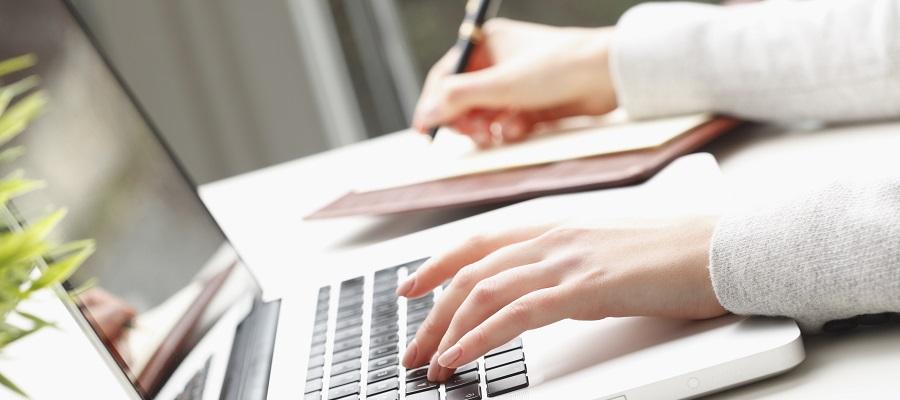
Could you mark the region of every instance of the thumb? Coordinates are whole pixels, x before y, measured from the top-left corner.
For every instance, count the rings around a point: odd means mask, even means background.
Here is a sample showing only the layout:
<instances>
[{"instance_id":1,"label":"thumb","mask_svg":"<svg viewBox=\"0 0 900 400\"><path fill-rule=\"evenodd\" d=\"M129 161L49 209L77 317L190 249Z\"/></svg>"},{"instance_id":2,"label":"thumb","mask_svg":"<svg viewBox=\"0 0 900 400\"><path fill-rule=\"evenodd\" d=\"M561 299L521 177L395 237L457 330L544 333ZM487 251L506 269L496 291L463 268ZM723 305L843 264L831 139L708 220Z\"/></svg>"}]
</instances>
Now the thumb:
<instances>
[{"instance_id":1,"label":"thumb","mask_svg":"<svg viewBox=\"0 0 900 400\"><path fill-rule=\"evenodd\" d=\"M424 93L413 119L413 124L417 129L426 130L438 125L445 124L476 108L483 108L487 109L515 107L515 86L511 77L512 73L499 66L495 66L477 71L443 77L430 91Z\"/></svg>"}]
</instances>

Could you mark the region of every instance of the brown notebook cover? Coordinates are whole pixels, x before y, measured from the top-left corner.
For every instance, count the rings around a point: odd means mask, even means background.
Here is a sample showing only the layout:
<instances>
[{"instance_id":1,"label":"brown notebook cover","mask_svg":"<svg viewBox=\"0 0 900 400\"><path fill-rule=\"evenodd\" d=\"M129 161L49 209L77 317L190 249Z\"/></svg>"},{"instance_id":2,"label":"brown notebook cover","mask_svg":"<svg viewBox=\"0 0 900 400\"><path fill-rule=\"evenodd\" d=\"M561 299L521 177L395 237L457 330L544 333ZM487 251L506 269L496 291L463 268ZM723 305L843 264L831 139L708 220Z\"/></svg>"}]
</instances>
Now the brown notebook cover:
<instances>
[{"instance_id":1,"label":"brown notebook cover","mask_svg":"<svg viewBox=\"0 0 900 400\"><path fill-rule=\"evenodd\" d=\"M676 158L694 151L722 134L740 125L742 121L725 117L717 117L656 148L625 152L510 169L487 173L462 176L399 187L365 192L351 192L309 215L305 219L318 219L359 215L379 215L454 207L481 205L524 200L547 195L637 184L647 180Z\"/></svg>"}]
</instances>

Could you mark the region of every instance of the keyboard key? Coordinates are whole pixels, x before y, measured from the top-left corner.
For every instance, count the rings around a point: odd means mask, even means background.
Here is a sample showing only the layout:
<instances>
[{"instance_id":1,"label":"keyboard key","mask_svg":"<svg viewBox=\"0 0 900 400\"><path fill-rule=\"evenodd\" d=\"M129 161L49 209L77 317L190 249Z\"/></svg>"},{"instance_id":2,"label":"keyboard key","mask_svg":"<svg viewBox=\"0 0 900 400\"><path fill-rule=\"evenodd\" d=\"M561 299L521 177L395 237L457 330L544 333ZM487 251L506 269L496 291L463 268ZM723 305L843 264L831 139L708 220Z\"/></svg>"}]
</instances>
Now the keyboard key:
<instances>
[{"instance_id":1,"label":"keyboard key","mask_svg":"<svg viewBox=\"0 0 900 400\"><path fill-rule=\"evenodd\" d=\"M399 389L399 383L397 378L392 378L377 382L368 384L366 393L370 396L376 394Z\"/></svg>"},{"instance_id":2,"label":"keyboard key","mask_svg":"<svg viewBox=\"0 0 900 400\"><path fill-rule=\"evenodd\" d=\"M524 360L524 355L521 349L518 349L497 355L493 357L485 358L484 361L486 370L492 369L501 366L515 362Z\"/></svg>"},{"instance_id":3,"label":"keyboard key","mask_svg":"<svg viewBox=\"0 0 900 400\"><path fill-rule=\"evenodd\" d=\"M362 286L361 288L349 290L345 292L342 292L338 300L339 307L346 306L359 303L363 297L364 294Z\"/></svg>"},{"instance_id":4,"label":"keyboard key","mask_svg":"<svg viewBox=\"0 0 900 400\"><path fill-rule=\"evenodd\" d=\"M426 309L426 311L410 315L408 315L407 320L407 326L414 324L425 320L428 315L428 311Z\"/></svg>"},{"instance_id":5,"label":"keyboard key","mask_svg":"<svg viewBox=\"0 0 900 400\"><path fill-rule=\"evenodd\" d=\"M307 365L308 369L310 369L318 367L322 367L324 364L324 355L320 355L316 356L311 356Z\"/></svg>"},{"instance_id":6,"label":"keyboard key","mask_svg":"<svg viewBox=\"0 0 900 400\"><path fill-rule=\"evenodd\" d=\"M314 392L312 393L308 393L304 395L304 400L318 400L322 399L321 392Z\"/></svg>"},{"instance_id":7,"label":"keyboard key","mask_svg":"<svg viewBox=\"0 0 900 400\"><path fill-rule=\"evenodd\" d=\"M481 391L479 384L477 382L460 387L455 390L447 392L446 396L446 400L482 400Z\"/></svg>"},{"instance_id":8,"label":"keyboard key","mask_svg":"<svg viewBox=\"0 0 900 400\"><path fill-rule=\"evenodd\" d=\"M310 357L324 355L326 346L324 345L326 344L321 344L313 346L312 346L310 350Z\"/></svg>"},{"instance_id":9,"label":"keyboard key","mask_svg":"<svg viewBox=\"0 0 900 400\"><path fill-rule=\"evenodd\" d=\"M322 379L313 379L315 380L308 381L306 384L304 393L308 393L321 391L322 389Z\"/></svg>"},{"instance_id":10,"label":"keyboard key","mask_svg":"<svg viewBox=\"0 0 900 400\"><path fill-rule=\"evenodd\" d=\"M332 351L332 353L338 353L350 349L357 348L361 347L362 343L362 338L355 338L355 339L343 341L334 344Z\"/></svg>"},{"instance_id":11,"label":"keyboard key","mask_svg":"<svg viewBox=\"0 0 900 400\"><path fill-rule=\"evenodd\" d=\"M378 304L373 304L373 308L372 317L379 316L395 316L395 317L399 316L399 306L396 305L396 303L390 303L388 304L383 304L378 310L374 310L374 307L378 307ZM396 306L398 308L392 308Z\"/></svg>"},{"instance_id":12,"label":"keyboard key","mask_svg":"<svg viewBox=\"0 0 900 400\"><path fill-rule=\"evenodd\" d=\"M357 359L352 360L332 365L331 370L331 376L339 375L347 372L354 371L358 371L361 367L361 360Z\"/></svg>"},{"instance_id":13,"label":"keyboard key","mask_svg":"<svg viewBox=\"0 0 900 400\"><path fill-rule=\"evenodd\" d=\"M360 327L363 325L362 317L361 315L356 317L336 322L335 327L336 332L344 330L349 328Z\"/></svg>"},{"instance_id":14,"label":"keyboard key","mask_svg":"<svg viewBox=\"0 0 900 400\"><path fill-rule=\"evenodd\" d=\"M416 393L411 395L407 394L405 398L408 400L440 400L439 393L435 387L434 389L427 391Z\"/></svg>"},{"instance_id":15,"label":"keyboard key","mask_svg":"<svg viewBox=\"0 0 900 400\"><path fill-rule=\"evenodd\" d=\"M325 343L327 337L325 333L324 333L313 336L311 341L311 345L317 345Z\"/></svg>"},{"instance_id":16,"label":"keyboard key","mask_svg":"<svg viewBox=\"0 0 900 400\"><path fill-rule=\"evenodd\" d=\"M506 393L524 388L528 386L528 377L524 374L519 374L507 378L486 383L488 397L491 397L501 395Z\"/></svg>"},{"instance_id":17,"label":"keyboard key","mask_svg":"<svg viewBox=\"0 0 900 400\"><path fill-rule=\"evenodd\" d=\"M346 293L342 293L338 300L338 306L341 307L349 306L360 303L364 297L364 293L362 288L360 288Z\"/></svg>"},{"instance_id":18,"label":"keyboard key","mask_svg":"<svg viewBox=\"0 0 900 400\"><path fill-rule=\"evenodd\" d=\"M475 383L476 385L480 382L478 372L473 371L467 373L456 375L451 376L445 383L445 387L447 391L451 391L463 387L463 386Z\"/></svg>"},{"instance_id":19,"label":"keyboard key","mask_svg":"<svg viewBox=\"0 0 900 400\"><path fill-rule=\"evenodd\" d=\"M383 357L390 355L397 354L399 350L397 344L393 344L371 349L369 351L369 355L370 359L375 359Z\"/></svg>"},{"instance_id":20,"label":"keyboard key","mask_svg":"<svg viewBox=\"0 0 900 400\"><path fill-rule=\"evenodd\" d=\"M338 363L355 359L360 359L362 355L362 351L359 347L354 349L352 349L333 354L332 359L332 363Z\"/></svg>"},{"instance_id":21,"label":"keyboard key","mask_svg":"<svg viewBox=\"0 0 900 400\"><path fill-rule=\"evenodd\" d=\"M373 304L377 304L392 303L396 304L397 297L394 293L389 291L387 291L380 293L374 293L373 298Z\"/></svg>"},{"instance_id":22,"label":"keyboard key","mask_svg":"<svg viewBox=\"0 0 900 400\"><path fill-rule=\"evenodd\" d=\"M414 382L410 382L406 384L406 394L410 394L429 390L437 388L440 384L424 380L419 380Z\"/></svg>"},{"instance_id":23,"label":"keyboard key","mask_svg":"<svg viewBox=\"0 0 900 400\"><path fill-rule=\"evenodd\" d=\"M386 379L396 377L398 376L399 369L395 366L387 368L370 372L368 375L368 382L371 383L377 382Z\"/></svg>"},{"instance_id":24,"label":"keyboard key","mask_svg":"<svg viewBox=\"0 0 900 400\"><path fill-rule=\"evenodd\" d=\"M412 382L417 380L424 379L427 375L428 367L427 365L422 367L407 371L406 376L406 382Z\"/></svg>"},{"instance_id":25,"label":"keyboard key","mask_svg":"<svg viewBox=\"0 0 900 400\"><path fill-rule=\"evenodd\" d=\"M306 375L307 379L307 381L315 379L322 378L323 376L323 368L319 367L320 368L316 368L308 370Z\"/></svg>"},{"instance_id":26,"label":"keyboard key","mask_svg":"<svg viewBox=\"0 0 900 400\"><path fill-rule=\"evenodd\" d=\"M333 400L342 398L347 396L354 395L358 395L360 391L359 385L355 384L350 384L331 389L329 391L329 400Z\"/></svg>"},{"instance_id":27,"label":"keyboard key","mask_svg":"<svg viewBox=\"0 0 900 400\"><path fill-rule=\"evenodd\" d=\"M389 269L385 269L379 270L375 272L374 277L376 283L396 283L398 279L397 273L396 269L391 268Z\"/></svg>"},{"instance_id":28,"label":"keyboard key","mask_svg":"<svg viewBox=\"0 0 900 400\"><path fill-rule=\"evenodd\" d=\"M363 315L363 311L362 307L357 307L359 308L354 307L354 308L342 311L339 312L337 316L337 321L341 321L349 319Z\"/></svg>"},{"instance_id":29,"label":"keyboard key","mask_svg":"<svg viewBox=\"0 0 900 400\"><path fill-rule=\"evenodd\" d=\"M374 289L373 294L376 296L391 295L396 297L396 286L388 286L390 287L386 287L376 288Z\"/></svg>"},{"instance_id":30,"label":"keyboard key","mask_svg":"<svg viewBox=\"0 0 900 400\"><path fill-rule=\"evenodd\" d=\"M341 287L342 289L347 286L359 286L363 285L364 281L364 276L359 276L354 278L345 280L346 281L341 282Z\"/></svg>"},{"instance_id":31,"label":"keyboard key","mask_svg":"<svg viewBox=\"0 0 900 400\"><path fill-rule=\"evenodd\" d=\"M399 361L397 355L386 357L375 360L370 360L368 366L370 370L375 370L391 366L399 365L398 364Z\"/></svg>"},{"instance_id":32,"label":"keyboard key","mask_svg":"<svg viewBox=\"0 0 900 400\"><path fill-rule=\"evenodd\" d=\"M362 336L362 328L360 327L358 328L350 329L338 332L335 333L334 338L334 342L338 342L344 340L354 339Z\"/></svg>"},{"instance_id":33,"label":"keyboard key","mask_svg":"<svg viewBox=\"0 0 900 400\"><path fill-rule=\"evenodd\" d=\"M376 327L384 325L395 325L398 320L398 316L395 312L394 314L374 315L372 317L372 327Z\"/></svg>"},{"instance_id":34,"label":"keyboard key","mask_svg":"<svg viewBox=\"0 0 900 400\"><path fill-rule=\"evenodd\" d=\"M526 364L522 361L518 361L513 363L485 371L487 383L498 380L514 375L527 372Z\"/></svg>"},{"instance_id":35,"label":"keyboard key","mask_svg":"<svg viewBox=\"0 0 900 400\"><path fill-rule=\"evenodd\" d=\"M392 312L396 312L399 308L399 306L395 303L384 303L373 307L373 313Z\"/></svg>"},{"instance_id":36,"label":"keyboard key","mask_svg":"<svg viewBox=\"0 0 900 400\"><path fill-rule=\"evenodd\" d=\"M473 371L478 371L479 367L479 365L477 361L473 361L458 368L454 371L454 374L457 375L462 374Z\"/></svg>"},{"instance_id":37,"label":"keyboard key","mask_svg":"<svg viewBox=\"0 0 900 400\"><path fill-rule=\"evenodd\" d=\"M399 340L399 335L396 333L391 333L376 337L372 337L370 341L370 347L376 347L388 344L396 344Z\"/></svg>"},{"instance_id":38,"label":"keyboard key","mask_svg":"<svg viewBox=\"0 0 900 400\"><path fill-rule=\"evenodd\" d=\"M338 308L339 312L345 310L358 307L362 307L365 298L361 295L354 295L354 296L342 299L339 303Z\"/></svg>"},{"instance_id":39,"label":"keyboard key","mask_svg":"<svg viewBox=\"0 0 900 400\"><path fill-rule=\"evenodd\" d=\"M397 390L387 392L368 397L368 400L398 400L399 398L399 391Z\"/></svg>"},{"instance_id":40,"label":"keyboard key","mask_svg":"<svg viewBox=\"0 0 900 400\"><path fill-rule=\"evenodd\" d=\"M491 357L496 355L510 351L516 349L522 349L522 338L517 338L489 352L485 356L485 358Z\"/></svg>"},{"instance_id":41,"label":"keyboard key","mask_svg":"<svg viewBox=\"0 0 900 400\"><path fill-rule=\"evenodd\" d=\"M407 328L407 334L408 336L413 335L415 335L419 329L421 325L421 322L418 323L408 324L406 330Z\"/></svg>"},{"instance_id":42,"label":"keyboard key","mask_svg":"<svg viewBox=\"0 0 900 400\"><path fill-rule=\"evenodd\" d=\"M396 322L389 324L376 327L372 327L370 331L370 337L380 336L387 333L396 333L399 329L398 325L397 326Z\"/></svg>"},{"instance_id":43,"label":"keyboard key","mask_svg":"<svg viewBox=\"0 0 900 400\"><path fill-rule=\"evenodd\" d=\"M341 386L352 383L360 382L361 375L359 371L353 371L337 375L332 374L329 384L330 388L333 388Z\"/></svg>"},{"instance_id":44,"label":"keyboard key","mask_svg":"<svg viewBox=\"0 0 900 400\"><path fill-rule=\"evenodd\" d=\"M420 302L418 303L408 303L407 308L407 312L410 313L414 311L426 310L430 309L433 305L433 303L431 302Z\"/></svg>"}]
</instances>

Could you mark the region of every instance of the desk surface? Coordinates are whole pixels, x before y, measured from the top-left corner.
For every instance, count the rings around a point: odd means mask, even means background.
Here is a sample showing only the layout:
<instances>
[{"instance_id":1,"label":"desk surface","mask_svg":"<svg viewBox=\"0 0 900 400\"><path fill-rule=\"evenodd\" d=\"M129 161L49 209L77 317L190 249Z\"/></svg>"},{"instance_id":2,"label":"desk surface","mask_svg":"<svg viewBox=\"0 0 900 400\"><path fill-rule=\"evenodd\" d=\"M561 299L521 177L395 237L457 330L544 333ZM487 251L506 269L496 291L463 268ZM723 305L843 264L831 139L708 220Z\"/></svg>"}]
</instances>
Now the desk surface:
<instances>
[{"instance_id":1,"label":"desk surface","mask_svg":"<svg viewBox=\"0 0 900 400\"><path fill-rule=\"evenodd\" d=\"M259 252L245 262L265 266L259 276L268 294L274 297L288 290L280 282L293 280L284 278L285 253L296 255L301 248L307 263L329 263L358 248L486 211L490 207L417 213L400 216L358 217L319 221L302 221L302 216L336 197L366 178L367 165L377 165L379 159L396 153L397 136L388 136L206 185L200 189L202 196L238 247L247 237L263 234L273 238L271 246L285 251ZM749 127L725 136L705 148L719 160L728 188L741 205L757 205L775 201L780 197L808 189L840 175L864 174L890 166L900 170L896 149L900 148L900 123L893 122L808 130L768 126ZM900 380L896 380L896 371L900 371L900 327L870 329L841 335L806 337L807 360L787 374L717 394L714 398L741 399L752 398L865 398L900 393ZM12 355L0 360L0 370L26 386L36 398L118 398L125 393L112 387L116 381L89 346L61 308L56 307L62 327L60 331L43 333L20 345ZM36 374L45 377L72 375L80 385L39 385L42 380ZM289 269L288 273L304 275L304 270ZM232 232L228 226L251 227ZM292 243L277 241L282 236L291 238ZM104 388L106 394L98 397L98 388Z\"/></svg>"}]
</instances>

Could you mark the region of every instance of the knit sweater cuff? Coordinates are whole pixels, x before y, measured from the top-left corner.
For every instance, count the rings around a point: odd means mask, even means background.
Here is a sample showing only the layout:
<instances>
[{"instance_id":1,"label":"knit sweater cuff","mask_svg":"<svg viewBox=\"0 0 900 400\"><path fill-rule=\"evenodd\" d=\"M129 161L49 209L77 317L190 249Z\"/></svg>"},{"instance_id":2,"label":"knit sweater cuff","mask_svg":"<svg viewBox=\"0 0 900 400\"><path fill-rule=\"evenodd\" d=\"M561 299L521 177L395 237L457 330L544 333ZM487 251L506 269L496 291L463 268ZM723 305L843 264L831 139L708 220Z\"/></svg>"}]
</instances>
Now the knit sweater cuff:
<instances>
[{"instance_id":1,"label":"knit sweater cuff","mask_svg":"<svg viewBox=\"0 0 900 400\"><path fill-rule=\"evenodd\" d=\"M735 314L782 316L794 318L805 332L817 332L826 321L848 318L858 315L900 311L900 223L900 179L891 179L886 182L868 183L854 182L836 183L809 195L768 208L749 212L727 214L720 219L712 239L710 254L710 274L715 292L722 306Z\"/></svg>"}]
</instances>

